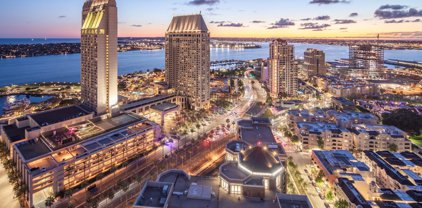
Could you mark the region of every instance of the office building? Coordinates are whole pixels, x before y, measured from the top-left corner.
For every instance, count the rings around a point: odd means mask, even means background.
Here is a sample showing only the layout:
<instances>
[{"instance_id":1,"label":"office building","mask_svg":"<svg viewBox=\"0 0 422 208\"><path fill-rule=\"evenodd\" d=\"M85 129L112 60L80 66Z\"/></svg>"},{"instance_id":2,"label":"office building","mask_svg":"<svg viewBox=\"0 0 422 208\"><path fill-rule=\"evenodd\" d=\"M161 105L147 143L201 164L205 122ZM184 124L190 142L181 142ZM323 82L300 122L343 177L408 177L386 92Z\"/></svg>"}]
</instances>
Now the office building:
<instances>
[{"instance_id":1,"label":"office building","mask_svg":"<svg viewBox=\"0 0 422 208\"><path fill-rule=\"evenodd\" d=\"M273 98L279 98L287 96L292 96L296 95L298 87L298 75L297 68L296 64L294 60L294 46L289 44L284 40L278 39L273 41L270 45L269 71L269 80L270 96Z\"/></svg>"},{"instance_id":2,"label":"office building","mask_svg":"<svg viewBox=\"0 0 422 208\"><path fill-rule=\"evenodd\" d=\"M315 76L320 75L326 75L326 69L325 54L323 51L315 49L308 48L304 53L304 67L307 72L308 76L308 80Z\"/></svg>"},{"instance_id":3,"label":"office building","mask_svg":"<svg viewBox=\"0 0 422 208\"><path fill-rule=\"evenodd\" d=\"M166 76L166 80L170 88L175 88L178 94L187 98L188 107L192 109L199 109L208 108L210 104L210 33L201 14L196 15L178 16L174 17L166 33L165 54Z\"/></svg>"},{"instance_id":4,"label":"office building","mask_svg":"<svg viewBox=\"0 0 422 208\"><path fill-rule=\"evenodd\" d=\"M82 102L91 109L100 115L112 112L112 108L116 106L118 102L117 75L117 16L117 9L115 0L87 0L83 7L81 35L81 86Z\"/></svg>"}]
</instances>

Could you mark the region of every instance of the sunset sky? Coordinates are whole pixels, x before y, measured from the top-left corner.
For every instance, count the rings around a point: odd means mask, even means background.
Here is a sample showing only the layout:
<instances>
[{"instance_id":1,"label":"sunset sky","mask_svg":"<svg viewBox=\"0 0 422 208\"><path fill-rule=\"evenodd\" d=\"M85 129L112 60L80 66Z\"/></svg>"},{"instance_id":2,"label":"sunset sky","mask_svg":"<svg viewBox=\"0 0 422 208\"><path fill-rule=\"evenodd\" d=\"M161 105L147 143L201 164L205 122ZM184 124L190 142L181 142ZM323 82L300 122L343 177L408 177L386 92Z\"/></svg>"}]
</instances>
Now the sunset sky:
<instances>
[{"instance_id":1,"label":"sunset sky","mask_svg":"<svg viewBox=\"0 0 422 208\"><path fill-rule=\"evenodd\" d=\"M375 37L379 32L382 38L415 38L422 39L422 0L117 0L119 12L119 37L160 37L164 35L173 15L192 14L202 12L213 37L275 37L298 38L306 37L325 38L360 37ZM77 38L80 34L81 11L84 0L14 0L10 1L2 1L0 8L0 38L60 38L64 37Z\"/></svg>"}]
</instances>

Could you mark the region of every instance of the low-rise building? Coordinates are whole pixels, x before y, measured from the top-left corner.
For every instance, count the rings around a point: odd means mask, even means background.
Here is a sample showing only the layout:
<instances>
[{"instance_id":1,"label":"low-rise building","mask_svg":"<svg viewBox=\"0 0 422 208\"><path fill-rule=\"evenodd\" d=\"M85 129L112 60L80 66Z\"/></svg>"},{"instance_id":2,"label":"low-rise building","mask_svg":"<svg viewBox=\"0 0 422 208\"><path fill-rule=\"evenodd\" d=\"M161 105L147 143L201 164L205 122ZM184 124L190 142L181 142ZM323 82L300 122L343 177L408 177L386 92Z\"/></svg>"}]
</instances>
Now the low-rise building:
<instances>
[{"instance_id":1,"label":"low-rise building","mask_svg":"<svg viewBox=\"0 0 422 208\"><path fill-rule=\"evenodd\" d=\"M370 168L364 163L358 160L353 156L351 152L343 150L335 150L327 151L313 150L311 157L313 162L324 174L328 182L331 186L335 183L338 178L347 177L347 176L358 177L362 179L360 180L370 181Z\"/></svg>"},{"instance_id":2,"label":"low-rise building","mask_svg":"<svg viewBox=\"0 0 422 208\"><path fill-rule=\"evenodd\" d=\"M133 204L133 208L177 208L182 207L191 208L204 207L208 208L231 207L241 207L249 208L253 207L270 208L312 208L308 198L306 196L282 194L270 191L266 192L265 198L245 197L243 192L259 192L259 186L252 185L241 192L237 189L230 193L220 189L224 189L218 177L211 177L191 176L181 170L169 170L160 174L156 181L148 181L141 190L139 195Z\"/></svg>"},{"instance_id":3,"label":"low-rise building","mask_svg":"<svg viewBox=\"0 0 422 208\"><path fill-rule=\"evenodd\" d=\"M134 114L123 113L109 118L97 118L54 129L42 133L36 138L22 140L13 145L12 158L16 165L16 169L21 178L22 183L28 188L25 196L29 207L36 206L34 207L43 206L47 197L60 191L64 190L68 190L77 186L94 178L100 174L108 174L113 168L138 157L150 150L160 133L160 126L154 123Z\"/></svg>"},{"instance_id":4,"label":"low-rise building","mask_svg":"<svg viewBox=\"0 0 422 208\"><path fill-rule=\"evenodd\" d=\"M322 110L315 110L311 111L307 110L301 110L295 109L293 110L289 110L288 112L288 116L289 126L294 126L296 123L301 122L321 122L325 121L325 112Z\"/></svg>"},{"instance_id":5,"label":"low-rise building","mask_svg":"<svg viewBox=\"0 0 422 208\"><path fill-rule=\"evenodd\" d=\"M378 117L370 113L365 113L353 111L348 111L326 110L319 109L307 110L299 110L289 110L288 115L289 125L292 126L299 122L329 122L334 123L343 128L351 128L355 124L371 124L373 125L378 124L379 120Z\"/></svg>"},{"instance_id":6,"label":"low-rise building","mask_svg":"<svg viewBox=\"0 0 422 208\"><path fill-rule=\"evenodd\" d=\"M280 208L312 208L312 206L310 202L308 197L305 195L295 195L289 194L277 193L277 200L279 207Z\"/></svg>"},{"instance_id":7,"label":"low-rise building","mask_svg":"<svg viewBox=\"0 0 422 208\"><path fill-rule=\"evenodd\" d=\"M355 124L364 124L375 125L379 123L379 121L378 117L370 113L366 113L351 111L344 111L342 112L333 110L329 110L327 111L326 112L326 117L327 121L330 121L335 123L341 127L344 128L350 128Z\"/></svg>"},{"instance_id":8,"label":"low-rise building","mask_svg":"<svg viewBox=\"0 0 422 208\"><path fill-rule=\"evenodd\" d=\"M93 117L95 113L87 109L83 106L68 106L70 107L65 107L28 115L19 118L14 120L9 121L9 125L2 126L1 131L1 139L6 145L9 150L11 150L13 145L18 142L39 137L42 133L50 131L59 128L63 126L68 126L94 118Z\"/></svg>"},{"instance_id":9,"label":"low-rise building","mask_svg":"<svg viewBox=\"0 0 422 208\"><path fill-rule=\"evenodd\" d=\"M346 82L338 82L336 83L330 83L327 87L329 93L336 97L347 97L347 98L359 96L373 96L378 95L380 94L380 90L378 86L378 85L365 82L366 83Z\"/></svg>"},{"instance_id":10,"label":"low-rise building","mask_svg":"<svg viewBox=\"0 0 422 208\"><path fill-rule=\"evenodd\" d=\"M420 171L422 158L417 155L413 153L409 152L398 153L386 151L380 151L376 152L372 151L365 151L362 157L362 161L369 165L370 168L378 185L385 188L407 190L422 190L422 172Z\"/></svg>"},{"instance_id":11,"label":"low-rise building","mask_svg":"<svg viewBox=\"0 0 422 208\"><path fill-rule=\"evenodd\" d=\"M412 143L407 138L407 134L403 131L394 126L382 125L357 124L353 126L351 130L353 133L353 142L356 150L369 150L376 151L391 150L400 152L412 150Z\"/></svg>"},{"instance_id":12,"label":"low-rise building","mask_svg":"<svg viewBox=\"0 0 422 208\"><path fill-rule=\"evenodd\" d=\"M347 110L354 111L356 107L354 103L351 101L343 97L333 97L332 100L332 104L334 109L339 110Z\"/></svg>"},{"instance_id":13,"label":"low-rise building","mask_svg":"<svg viewBox=\"0 0 422 208\"><path fill-rule=\"evenodd\" d=\"M327 150L349 150L353 149L353 140L352 133L348 130L346 128L342 128L337 125L332 123L318 122L298 122L294 129L294 134L299 137L301 144L301 149L308 149L319 148Z\"/></svg>"}]
</instances>

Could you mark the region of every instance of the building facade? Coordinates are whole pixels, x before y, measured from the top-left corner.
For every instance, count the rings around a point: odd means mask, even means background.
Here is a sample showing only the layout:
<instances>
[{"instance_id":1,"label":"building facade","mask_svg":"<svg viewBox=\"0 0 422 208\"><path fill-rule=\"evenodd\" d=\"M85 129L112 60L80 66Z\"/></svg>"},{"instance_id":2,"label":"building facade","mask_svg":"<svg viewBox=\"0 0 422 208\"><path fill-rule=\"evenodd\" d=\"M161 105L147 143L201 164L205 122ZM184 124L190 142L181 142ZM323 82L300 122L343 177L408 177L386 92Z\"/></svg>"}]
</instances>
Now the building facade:
<instances>
[{"instance_id":1,"label":"building facade","mask_svg":"<svg viewBox=\"0 0 422 208\"><path fill-rule=\"evenodd\" d=\"M379 77L384 65L384 49L379 46L366 44L368 45L354 45L349 47L349 52L350 68L353 70L364 69L362 76L371 79Z\"/></svg>"},{"instance_id":2,"label":"building facade","mask_svg":"<svg viewBox=\"0 0 422 208\"><path fill-rule=\"evenodd\" d=\"M326 150L349 150L353 149L353 136L351 132L345 128L342 128L337 125L332 123L318 122L298 122L294 129L294 133L299 139L301 143L301 149L307 149L320 148Z\"/></svg>"},{"instance_id":3,"label":"building facade","mask_svg":"<svg viewBox=\"0 0 422 208\"><path fill-rule=\"evenodd\" d=\"M308 75L308 79L312 78L313 76L322 75L326 75L326 69L325 54L323 51L309 48L304 53L304 65Z\"/></svg>"},{"instance_id":4,"label":"building facade","mask_svg":"<svg viewBox=\"0 0 422 208\"><path fill-rule=\"evenodd\" d=\"M115 0L87 0L83 7L81 35L81 86L82 102L98 114L111 113L111 109L118 103L117 74L117 9Z\"/></svg>"},{"instance_id":5,"label":"building facade","mask_svg":"<svg viewBox=\"0 0 422 208\"><path fill-rule=\"evenodd\" d=\"M283 96L289 96L296 95L298 87L298 74L296 65L294 61L294 45L288 45L287 41L279 39L273 41L270 45L269 71L269 84L270 94L272 98L279 98Z\"/></svg>"},{"instance_id":6,"label":"building facade","mask_svg":"<svg viewBox=\"0 0 422 208\"><path fill-rule=\"evenodd\" d=\"M41 207L45 204L46 197L64 190L69 190L85 182L89 184L95 178L100 174L109 175L113 168L138 157L152 148L155 141L161 133L159 125L133 114L125 113L114 117L103 120L96 118L68 126L64 125L60 127L47 132L44 132L37 137L32 139L27 139L14 144L11 152L13 161L16 165L16 169L21 178L22 183L27 187L27 192L25 195L28 206Z\"/></svg>"},{"instance_id":7,"label":"building facade","mask_svg":"<svg viewBox=\"0 0 422 208\"><path fill-rule=\"evenodd\" d=\"M208 108L210 104L210 34L202 15L196 15L178 16L174 17L166 33L166 42L165 47L166 55L166 80L170 88L175 88L178 94L187 97L188 107L194 109Z\"/></svg>"},{"instance_id":8,"label":"building facade","mask_svg":"<svg viewBox=\"0 0 422 208\"><path fill-rule=\"evenodd\" d=\"M382 125L359 124L352 127L353 137L353 142L356 149L365 151L366 150L378 151L391 150L399 152L408 151L412 151L412 145L411 141L407 139L407 134L403 131L394 126Z\"/></svg>"}]
</instances>

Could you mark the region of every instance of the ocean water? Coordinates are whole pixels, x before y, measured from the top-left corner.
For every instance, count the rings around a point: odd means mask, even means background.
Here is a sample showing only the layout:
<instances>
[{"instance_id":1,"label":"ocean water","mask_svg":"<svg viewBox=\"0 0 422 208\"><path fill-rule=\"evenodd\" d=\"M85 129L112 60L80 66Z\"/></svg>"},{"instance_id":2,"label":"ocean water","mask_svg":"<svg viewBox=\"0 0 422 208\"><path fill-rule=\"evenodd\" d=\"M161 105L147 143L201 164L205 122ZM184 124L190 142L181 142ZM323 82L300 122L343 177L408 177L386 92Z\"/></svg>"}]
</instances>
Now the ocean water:
<instances>
[{"instance_id":1,"label":"ocean water","mask_svg":"<svg viewBox=\"0 0 422 208\"><path fill-rule=\"evenodd\" d=\"M4 86L12 84L20 84L42 82L79 82L80 78L80 54L71 54L69 55L62 55L8 59L0 59L0 86ZM164 50L155 50L153 51L137 51L123 52L118 54L118 61L119 75L156 68L164 68L165 62L165 55ZM262 48L237 50L229 49L211 49L211 61L234 59L237 60L249 60L259 58L267 58L269 55L269 47L268 43L263 43ZM308 48L316 48L322 50L326 53L326 61L333 61L348 57L348 47L344 46L295 43L295 54L296 58L303 58L304 51ZM385 59L398 59L412 61L422 61L422 50L387 50L385 53ZM79 42L79 39L36 39L32 41L32 39L0 39L0 44L5 43L24 43L38 41L47 43L74 42Z\"/></svg>"}]
</instances>

